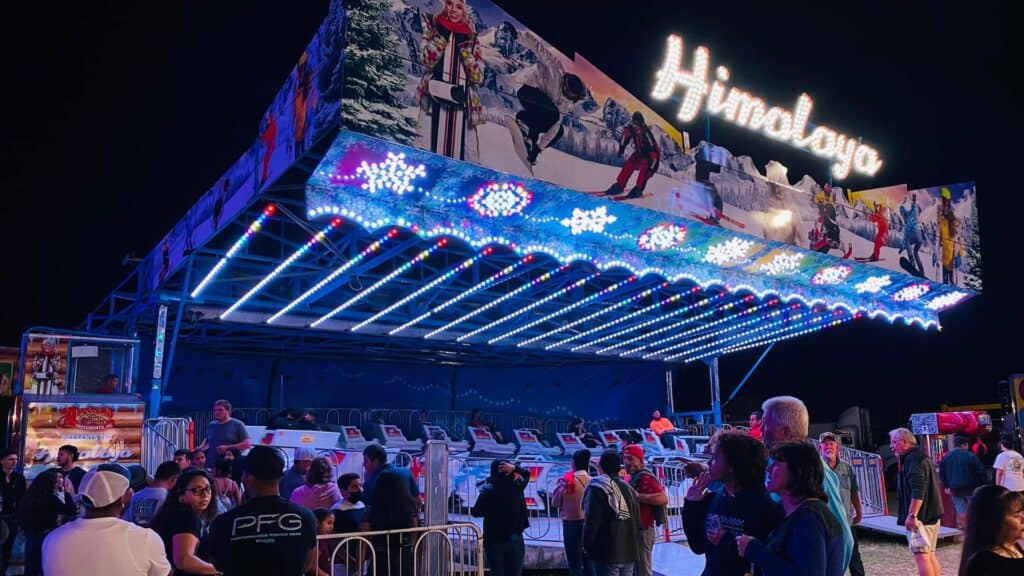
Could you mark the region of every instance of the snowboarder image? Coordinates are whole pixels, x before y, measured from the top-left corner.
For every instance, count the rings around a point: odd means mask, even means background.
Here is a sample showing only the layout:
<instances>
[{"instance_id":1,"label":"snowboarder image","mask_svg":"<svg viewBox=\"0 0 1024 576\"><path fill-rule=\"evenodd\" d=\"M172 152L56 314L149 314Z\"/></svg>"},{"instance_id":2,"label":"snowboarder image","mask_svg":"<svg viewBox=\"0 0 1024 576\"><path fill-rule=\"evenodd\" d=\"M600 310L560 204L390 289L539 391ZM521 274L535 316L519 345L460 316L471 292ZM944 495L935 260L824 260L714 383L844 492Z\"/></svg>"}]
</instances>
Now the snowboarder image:
<instances>
[{"instance_id":1,"label":"snowboarder image","mask_svg":"<svg viewBox=\"0 0 1024 576\"><path fill-rule=\"evenodd\" d=\"M531 75L526 76L516 94L522 108L514 117L506 117L506 124L511 133L516 154L531 173L540 153L556 143L563 136L562 116L570 113L574 105L584 99L587 93L586 87L577 75L565 72L561 62L545 48L533 33L526 31L521 34L521 43L538 58Z\"/></svg>"},{"instance_id":2,"label":"snowboarder image","mask_svg":"<svg viewBox=\"0 0 1024 576\"><path fill-rule=\"evenodd\" d=\"M952 284L954 280L955 259L954 248L954 239L957 234L957 219L952 207L950 190L946 187L942 187L940 191L941 202L937 214L939 237L941 249L942 282Z\"/></svg>"},{"instance_id":3,"label":"snowboarder image","mask_svg":"<svg viewBox=\"0 0 1024 576\"><path fill-rule=\"evenodd\" d=\"M308 54L304 50L296 67L296 76L293 95L293 114L294 118L293 127L294 157L298 158L304 154L308 122L308 111L310 105L315 108L316 104L316 94L312 85L313 75L308 64Z\"/></svg>"},{"instance_id":4,"label":"snowboarder image","mask_svg":"<svg viewBox=\"0 0 1024 576\"><path fill-rule=\"evenodd\" d=\"M49 337L42 340L41 349L34 357L32 361L32 377L36 385L36 392L40 394L51 394L55 392L60 392L63 387L63 383L60 378L62 367L62 359L57 350L57 343L55 338Z\"/></svg>"},{"instance_id":5,"label":"snowboarder image","mask_svg":"<svg viewBox=\"0 0 1024 576\"><path fill-rule=\"evenodd\" d=\"M632 113L631 121L623 129L619 144L618 156L622 156L628 144L632 144L633 150L618 175L615 182L605 191L605 195L616 196L622 194L629 179L635 171L639 170L636 184L629 192L626 199L640 198L650 177L655 174L660 163L660 149L655 137L638 110Z\"/></svg>"},{"instance_id":6,"label":"snowboarder image","mask_svg":"<svg viewBox=\"0 0 1024 576\"><path fill-rule=\"evenodd\" d=\"M443 9L439 14L423 16L423 33L420 44L420 60L427 70L418 87L420 112L418 123L421 147L441 155L473 162L479 162L479 148L476 128L485 122L481 103L475 87L483 84L485 67L469 10L464 0L443 0Z\"/></svg>"},{"instance_id":7,"label":"snowboarder image","mask_svg":"<svg viewBox=\"0 0 1024 576\"><path fill-rule=\"evenodd\" d=\"M917 193L909 195L909 207L905 205L906 201L899 208L899 213L903 220L903 244L899 252L907 251L907 257L900 260L901 266L913 275L924 277L924 267L919 252L923 243L922 234L919 224L920 207L917 202Z\"/></svg>"}]
</instances>

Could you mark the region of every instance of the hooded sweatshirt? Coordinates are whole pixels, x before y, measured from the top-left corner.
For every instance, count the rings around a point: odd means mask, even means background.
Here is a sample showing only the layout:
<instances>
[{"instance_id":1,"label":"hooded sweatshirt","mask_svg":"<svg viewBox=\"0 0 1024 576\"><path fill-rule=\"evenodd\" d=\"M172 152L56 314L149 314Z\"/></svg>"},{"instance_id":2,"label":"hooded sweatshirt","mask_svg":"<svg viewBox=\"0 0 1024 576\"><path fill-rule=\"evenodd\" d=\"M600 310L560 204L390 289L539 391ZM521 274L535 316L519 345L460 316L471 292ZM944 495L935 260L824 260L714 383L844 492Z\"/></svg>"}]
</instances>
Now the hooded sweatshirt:
<instances>
[{"instance_id":1,"label":"hooded sweatshirt","mask_svg":"<svg viewBox=\"0 0 1024 576\"><path fill-rule=\"evenodd\" d=\"M588 557L595 562L606 563L627 563L636 561L639 556L639 551L637 535L639 531L639 506L636 491L620 479L602 475L592 479L585 492L583 507L585 515L584 525L583 546Z\"/></svg>"},{"instance_id":2,"label":"hooded sweatshirt","mask_svg":"<svg viewBox=\"0 0 1024 576\"><path fill-rule=\"evenodd\" d=\"M524 493L525 488L529 481L530 473L517 465L512 475L498 473L498 467L503 461L496 460L492 465L491 475L483 486L471 511L473 517L483 517L483 529L485 542L489 544L506 541L514 535L522 533L529 525Z\"/></svg>"},{"instance_id":3,"label":"hooded sweatshirt","mask_svg":"<svg viewBox=\"0 0 1024 576\"><path fill-rule=\"evenodd\" d=\"M342 497L336 484L332 483L318 484L313 486L305 485L296 488L292 493L290 501L311 510L315 510L319 508L329 509L342 500Z\"/></svg>"}]
</instances>

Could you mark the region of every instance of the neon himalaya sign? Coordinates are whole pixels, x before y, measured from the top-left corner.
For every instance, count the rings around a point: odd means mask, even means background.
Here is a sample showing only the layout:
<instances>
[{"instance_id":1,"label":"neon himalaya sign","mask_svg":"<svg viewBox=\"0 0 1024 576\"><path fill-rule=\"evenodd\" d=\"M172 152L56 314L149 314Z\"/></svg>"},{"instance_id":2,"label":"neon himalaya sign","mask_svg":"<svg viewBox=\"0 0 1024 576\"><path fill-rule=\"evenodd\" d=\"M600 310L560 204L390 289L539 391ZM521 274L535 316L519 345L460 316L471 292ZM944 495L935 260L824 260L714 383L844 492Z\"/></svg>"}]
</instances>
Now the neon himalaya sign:
<instances>
[{"instance_id":1,"label":"neon himalaya sign","mask_svg":"<svg viewBox=\"0 0 1024 576\"><path fill-rule=\"evenodd\" d=\"M878 150L852 137L825 126L817 126L807 135L808 123L814 101L805 93L801 93L792 111L779 106L768 107L764 100L751 93L725 85L731 78L727 66L717 66L714 81L708 84L709 50L699 45L694 52L692 70L683 69L683 39L675 34L668 37L668 46L663 66L656 74L657 81L652 92L652 98L663 100L672 96L677 86L682 86L685 90L677 117L684 122L694 121L703 107L709 115L720 117L740 126L759 131L771 138L834 161L831 167L832 174L838 179L846 178L851 171L872 176L883 166Z\"/></svg>"}]
</instances>

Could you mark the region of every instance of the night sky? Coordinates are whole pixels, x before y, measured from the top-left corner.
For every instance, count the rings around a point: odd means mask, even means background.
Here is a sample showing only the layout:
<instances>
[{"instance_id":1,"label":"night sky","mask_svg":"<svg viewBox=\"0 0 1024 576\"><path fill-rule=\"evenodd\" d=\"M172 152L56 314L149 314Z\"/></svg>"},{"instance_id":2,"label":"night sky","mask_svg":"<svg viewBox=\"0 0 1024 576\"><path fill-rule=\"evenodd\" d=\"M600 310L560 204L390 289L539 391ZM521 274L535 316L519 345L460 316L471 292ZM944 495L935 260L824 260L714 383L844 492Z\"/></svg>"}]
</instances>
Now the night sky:
<instances>
[{"instance_id":1,"label":"night sky","mask_svg":"<svg viewBox=\"0 0 1024 576\"><path fill-rule=\"evenodd\" d=\"M997 381L1024 368L1021 295L1022 153L1017 139L1021 129L1020 37L1009 7L992 2L925 3L713 2L501 1L497 3L568 55L577 51L645 101L669 33L685 37L687 59L696 43L710 47L712 65L729 65L733 84L759 93L770 103L789 103L805 90L816 100L812 120L862 137L880 149L887 164L874 179L845 182L855 189L903 183L915 188L971 180L977 181L984 259L985 294L943 315L942 333L869 320L780 344L768 356L744 391L749 403L777 393L793 393L807 400L814 420L831 419L851 403L867 406L877 427L895 425L913 411L937 409L939 404L997 400ZM21 333L32 324L73 328L129 271L120 264L126 253L144 256L255 138L259 120L326 13L327 2L104 2L22 6L8 17L3 35L4 90L2 246L5 305L0 308L0 345L18 345ZM753 133L714 122L711 138L736 154L750 154L759 168L773 158L787 165L793 182L806 172L823 182L827 163ZM758 357L760 349L722 359L722 386L726 396ZM703 137L702 126L683 126L695 143ZM674 104L652 106L673 120ZM692 385L704 386L703 374L691 369Z\"/></svg>"}]
</instances>

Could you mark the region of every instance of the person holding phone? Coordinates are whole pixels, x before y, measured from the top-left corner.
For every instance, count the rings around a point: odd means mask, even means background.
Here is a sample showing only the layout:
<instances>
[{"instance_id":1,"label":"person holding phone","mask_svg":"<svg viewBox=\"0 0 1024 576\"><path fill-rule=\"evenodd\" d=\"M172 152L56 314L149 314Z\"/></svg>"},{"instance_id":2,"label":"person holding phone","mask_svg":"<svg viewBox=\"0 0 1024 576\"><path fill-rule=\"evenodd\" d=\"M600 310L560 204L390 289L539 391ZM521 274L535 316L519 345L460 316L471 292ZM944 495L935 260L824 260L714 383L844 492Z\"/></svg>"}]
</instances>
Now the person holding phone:
<instances>
[{"instance_id":1,"label":"person holding phone","mask_svg":"<svg viewBox=\"0 0 1024 576\"><path fill-rule=\"evenodd\" d=\"M749 435L738 431L728 431L721 434L712 452L709 469L698 476L686 493L683 511L683 525L689 545L693 551L706 557L704 576L744 576L750 568L750 562L741 558L734 537L746 533L764 540L783 520L783 510L773 502L764 485L768 453L763 443ZM723 489L713 492L707 488L713 480L720 482Z\"/></svg>"}]
</instances>

